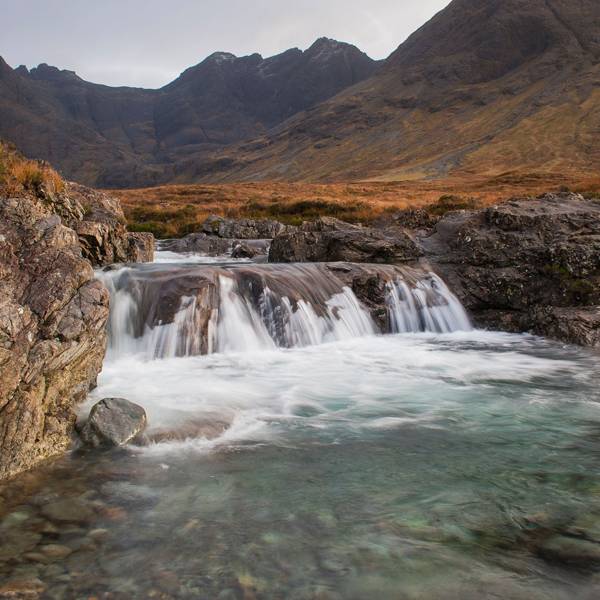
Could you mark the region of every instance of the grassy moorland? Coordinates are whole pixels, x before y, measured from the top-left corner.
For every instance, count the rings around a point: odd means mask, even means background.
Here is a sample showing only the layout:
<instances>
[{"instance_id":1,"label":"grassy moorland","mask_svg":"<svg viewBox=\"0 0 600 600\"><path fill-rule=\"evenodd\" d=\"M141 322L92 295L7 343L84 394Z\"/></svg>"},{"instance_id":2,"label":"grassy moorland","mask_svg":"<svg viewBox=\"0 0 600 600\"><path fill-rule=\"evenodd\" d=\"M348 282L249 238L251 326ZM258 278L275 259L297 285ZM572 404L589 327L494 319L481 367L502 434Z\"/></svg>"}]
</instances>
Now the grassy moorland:
<instances>
[{"instance_id":1,"label":"grassy moorland","mask_svg":"<svg viewBox=\"0 0 600 600\"><path fill-rule=\"evenodd\" d=\"M0 141L0 194L7 196L19 195L25 192L32 192L38 195L45 193L61 193L65 187L64 181L58 173L46 163L42 161L30 160L23 157L12 145Z\"/></svg>"},{"instance_id":2,"label":"grassy moorland","mask_svg":"<svg viewBox=\"0 0 600 600\"><path fill-rule=\"evenodd\" d=\"M333 216L347 221L368 223L384 214L408 208L425 208L437 214L453 209L485 206L516 196L532 196L566 187L587 195L600 195L600 176L537 173L525 174L510 172L491 177L463 176L450 179L388 182L364 182L321 184L266 182L259 183L168 185L144 189L120 190L113 193L120 198L131 230L150 231L158 237L178 237L197 230L207 216L213 214L237 218L273 218L293 225L320 216Z\"/></svg>"}]
</instances>

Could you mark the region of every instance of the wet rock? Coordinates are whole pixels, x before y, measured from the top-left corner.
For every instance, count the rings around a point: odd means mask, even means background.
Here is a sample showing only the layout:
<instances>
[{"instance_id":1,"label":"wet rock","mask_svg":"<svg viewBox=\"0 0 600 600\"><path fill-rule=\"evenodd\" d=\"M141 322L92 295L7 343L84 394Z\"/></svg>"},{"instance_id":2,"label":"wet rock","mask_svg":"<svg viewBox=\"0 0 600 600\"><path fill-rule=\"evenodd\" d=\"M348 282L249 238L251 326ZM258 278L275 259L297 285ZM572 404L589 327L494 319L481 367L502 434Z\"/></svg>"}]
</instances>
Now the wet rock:
<instances>
[{"instance_id":1,"label":"wet rock","mask_svg":"<svg viewBox=\"0 0 600 600\"><path fill-rule=\"evenodd\" d=\"M459 211L448 214L437 223L434 234L419 237L418 241L435 271L441 275L480 325L515 332L528 331L573 343L590 346L600 346L600 203L572 193L545 194L537 199L516 199L479 211Z\"/></svg>"},{"instance_id":2,"label":"wet rock","mask_svg":"<svg viewBox=\"0 0 600 600\"><path fill-rule=\"evenodd\" d=\"M263 219L259 220L249 219L229 219L213 215L207 218L202 226L202 232L211 236L215 236L228 239L270 239L289 231L296 228L288 226L276 221Z\"/></svg>"},{"instance_id":3,"label":"wet rock","mask_svg":"<svg viewBox=\"0 0 600 600\"><path fill-rule=\"evenodd\" d=\"M582 539L560 535L555 535L544 541L537 552L545 559L550 561L557 562L582 568L594 568L600 566L600 544L595 543Z\"/></svg>"},{"instance_id":4,"label":"wet rock","mask_svg":"<svg viewBox=\"0 0 600 600\"><path fill-rule=\"evenodd\" d=\"M109 530L101 528L97 528L90 531L88 536L95 542L102 542L106 540L109 536Z\"/></svg>"},{"instance_id":5,"label":"wet rock","mask_svg":"<svg viewBox=\"0 0 600 600\"><path fill-rule=\"evenodd\" d=\"M49 503L41 508L42 515L55 523L63 524L68 523L86 523L92 520L95 514L93 510L89 504L77 498L66 498ZM58 531L55 527L48 531Z\"/></svg>"},{"instance_id":6,"label":"wet rock","mask_svg":"<svg viewBox=\"0 0 600 600\"><path fill-rule=\"evenodd\" d=\"M258 252L253 248L249 245L244 243L239 243L234 246L231 254L232 258L240 259L241 258L246 258L250 259L256 256Z\"/></svg>"},{"instance_id":7,"label":"wet rock","mask_svg":"<svg viewBox=\"0 0 600 600\"><path fill-rule=\"evenodd\" d=\"M92 447L114 447L128 444L144 431L147 421L145 410L140 406L122 398L106 398L95 404L92 408L88 419L79 429L79 435L85 444Z\"/></svg>"},{"instance_id":8,"label":"wet rock","mask_svg":"<svg viewBox=\"0 0 600 600\"><path fill-rule=\"evenodd\" d=\"M189 234L181 239L173 239L162 242L161 246L161 250L179 253L196 253L211 256L223 256L230 255L234 258L253 258L267 255L270 242L270 239L250 239L246 240L223 238L210 235L203 232Z\"/></svg>"},{"instance_id":9,"label":"wet rock","mask_svg":"<svg viewBox=\"0 0 600 600\"><path fill-rule=\"evenodd\" d=\"M46 588L45 584L37 578L33 577L29 578L16 578L9 581L4 584L0 583L0 599L34 600L41 597L41 595Z\"/></svg>"},{"instance_id":10,"label":"wet rock","mask_svg":"<svg viewBox=\"0 0 600 600\"><path fill-rule=\"evenodd\" d=\"M413 261L422 256L422 252L407 232L397 228L391 235L386 231L356 226L331 218L322 218L314 222L306 223L297 231L280 235L273 239L269 252L269 262L332 262L385 263L389 264Z\"/></svg>"},{"instance_id":11,"label":"wet rock","mask_svg":"<svg viewBox=\"0 0 600 600\"><path fill-rule=\"evenodd\" d=\"M29 520L32 516L30 512L26 510L22 510L20 511L16 511L9 514L0 521L0 529L4 529L19 525Z\"/></svg>"},{"instance_id":12,"label":"wet rock","mask_svg":"<svg viewBox=\"0 0 600 600\"><path fill-rule=\"evenodd\" d=\"M40 552L30 552L23 554L23 559L36 563L48 563L50 559L48 556Z\"/></svg>"},{"instance_id":13,"label":"wet rock","mask_svg":"<svg viewBox=\"0 0 600 600\"><path fill-rule=\"evenodd\" d=\"M148 432L148 438L153 442L176 441L183 441L187 439L205 439L210 440L215 439L222 435L230 426L228 422L216 418L214 419L191 419L172 428L166 428L154 429Z\"/></svg>"},{"instance_id":14,"label":"wet rock","mask_svg":"<svg viewBox=\"0 0 600 600\"><path fill-rule=\"evenodd\" d=\"M24 531L17 529L10 529L1 532L0 555L0 561L7 561L11 559L15 559L28 552L34 549L41 539L42 535L29 531Z\"/></svg>"},{"instance_id":15,"label":"wet rock","mask_svg":"<svg viewBox=\"0 0 600 600\"><path fill-rule=\"evenodd\" d=\"M232 241L228 239L223 239L209 235L203 232L189 234L179 239L173 239L162 241L161 250L179 253L197 253L209 256L218 256L227 254L231 251L232 245Z\"/></svg>"},{"instance_id":16,"label":"wet rock","mask_svg":"<svg viewBox=\"0 0 600 600\"><path fill-rule=\"evenodd\" d=\"M39 547L40 551L51 560L60 560L65 558L70 555L74 551L69 547L64 545L56 544L47 544Z\"/></svg>"}]
</instances>

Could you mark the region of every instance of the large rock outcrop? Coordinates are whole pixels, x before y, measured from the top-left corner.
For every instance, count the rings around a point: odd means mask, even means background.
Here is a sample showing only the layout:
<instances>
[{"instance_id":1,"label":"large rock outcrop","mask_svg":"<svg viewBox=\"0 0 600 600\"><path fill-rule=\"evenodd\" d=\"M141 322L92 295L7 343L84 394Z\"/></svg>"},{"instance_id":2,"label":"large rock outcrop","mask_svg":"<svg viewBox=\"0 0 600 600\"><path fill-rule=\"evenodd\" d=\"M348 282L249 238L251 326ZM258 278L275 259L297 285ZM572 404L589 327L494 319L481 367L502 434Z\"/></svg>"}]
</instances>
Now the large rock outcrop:
<instances>
[{"instance_id":1,"label":"large rock outcrop","mask_svg":"<svg viewBox=\"0 0 600 600\"><path fill-rule=\"evenodd\" d=\"M128 233L126 226L126 219L118 200L106 193L72 183L68 187L68 195L71 199L73 205L79 207L74 216L67 219L67 223L77 231L83 254L95 267L120 262L152 262L154 252L154 239L152 233Z\"/></svg>"},{"instance_id":2,"label":"large rock outcrop","mask_svg":"<svg viewBox=\"0 0 600 600\"><path fill-rule=\"evenodd\" d=\"M600 346L600 200L587 200L576 193L545 194L538 199L516 199L476 212L462 211L449 214L438 223L433 234L420 240L425 253L435 270L444 277L480 325L516 332L528 331L574 343L590 346Z\"/></svg>"},{"instance_id":3,"label":"large rock outcrop","mask_svg":"<svg viewBox=\"0 0 600 600\"><path fill-rule=\"evenodd\" d=\"M106 345L109 293L102 283L94 278L93 267L118 262L141 262L153 259L154 241L150 234L128 234L119 202L108 195L73 184L61 184L60 188L43 182L34 190L24 188L12 197L0 188L0 479L13 475L67 448L75 418L74 406L85 397L101 368Z\"/></svg>"},{"instance_id":4,"label":"large rock outcrop","mask_svg":"<svg viewBox=\"0 0 600 600\"><path fill-rule=\"evenodd\" d=\"M390 264L412 261L420 257L422 253L409 234L404 229L380 230L353 225L328 216L313 222L306 222L298 230L275 237L270 247L269 262L362 262Z\"/></svg>"},{"instance_id":5,"label":"large rock outcrop","mask_svg":"<svg viewBox=\"0 0 600 600\"><path fill-rule=\"evenodd\" d=\"M82 257L78 234L62 222L77 214L77 205L70 196L49 198L28 197L0 198L0 479L10 476L66 449L70 443L70 432L75 419L74 404L84 398L100 370L105 350L105 328L108 315L108 291L95 279L91 263Z\"/></svg>"},{"instance_id":6,"label":"large rock outcrop","mask_svg":"<svg viewBox=\"0 0 600 600\"><path fill-rule=\"evenodd\" d=\"M439 274L458 297L479 326L513 332L530 332L585 346L600 346L600 200L587 200L577 194L565 192L533 198L514 199L482 210L450 212L438 220L423 214L407 213L380 223L380 229L363 228L327 218L303 225L299 231L276 237L272 243L269 258L270 262L303 262L336 261L403 264L425 267ZM352 281L351 286L362 301L377 307L381 293L381 281L363 273Z\"/></svg>"}]
</instances>

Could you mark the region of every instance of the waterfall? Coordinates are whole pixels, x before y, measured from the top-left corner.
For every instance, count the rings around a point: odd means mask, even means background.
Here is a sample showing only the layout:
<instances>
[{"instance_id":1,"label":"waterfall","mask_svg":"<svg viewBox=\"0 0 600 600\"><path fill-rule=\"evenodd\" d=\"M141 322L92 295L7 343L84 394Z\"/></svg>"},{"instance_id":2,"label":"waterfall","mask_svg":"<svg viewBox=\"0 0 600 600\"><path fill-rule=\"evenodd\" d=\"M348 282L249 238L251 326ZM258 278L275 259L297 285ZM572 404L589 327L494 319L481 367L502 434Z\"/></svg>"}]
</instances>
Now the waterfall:
<instances>
[{"instance_id":1,"label":"waterfall","mask_svg":"<svg viewBox=\"0 0 600 600\"><path fill-rule=\"evenodd\" d=\"M143 353L148 359L205 354L258 351L307 346L380 333L447 332L472 329L468 318L460 303L441 279L432 273L406 268L386 266L353 265L345 269L383 283L383 302L374 309L368 298L361 300L352 288L353 277L344 277L345 270L332 268L325 264L258 265L249 264L236 266L192 265L183 266L143 265L99 273L111 293L111 312L109 322L109 357Z\"/></svg>"},{"instance_id":2,"label":"waterfall","mask_svg":"<svg viewBox=\"0 0 600 600\"><path fill-rule=\"evenodd\" d=\"M429 332L447 333L459 330L471 330L471 325L465 310L455 295L450 292L443 280L433 273L428 273L424 278L417 281L413 287L409 287L405 280L398 278L387 283L386 303L390 314L390 333Z\"/></svg>"}]
</instances>

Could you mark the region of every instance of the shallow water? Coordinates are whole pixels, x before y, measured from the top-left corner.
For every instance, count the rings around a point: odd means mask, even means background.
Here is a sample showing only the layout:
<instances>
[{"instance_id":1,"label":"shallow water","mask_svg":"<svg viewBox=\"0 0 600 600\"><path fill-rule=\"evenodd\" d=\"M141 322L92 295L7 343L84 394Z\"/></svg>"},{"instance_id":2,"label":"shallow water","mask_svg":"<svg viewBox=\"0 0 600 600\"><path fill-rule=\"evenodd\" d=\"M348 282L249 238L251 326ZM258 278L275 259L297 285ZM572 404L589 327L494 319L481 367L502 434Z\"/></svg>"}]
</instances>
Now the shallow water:
<instances>
[{"instance_id":1,"label":"shallow water","mask_svg":"<svg viewBox=\"0 0 600 600\"><path fill-rule=\"evenodd\" d=\"M0 489L4 505L0 549L0 580L37 577L46 588L45 597L355 599L590 599L600 597L600 581L591 562L567 564L543 550L557 533L597 547L600 540L600 381L598 354L529 336L474 331L445 334L370 335L312 346L151 360L140 354L109 359L83 412L99 398L119 395L145 406L152 431L184 432L183 438L104 454L77 452L27 474ZM53 543L69 554L45 563L43 548Z\"/></svg>"}]
</instances>

